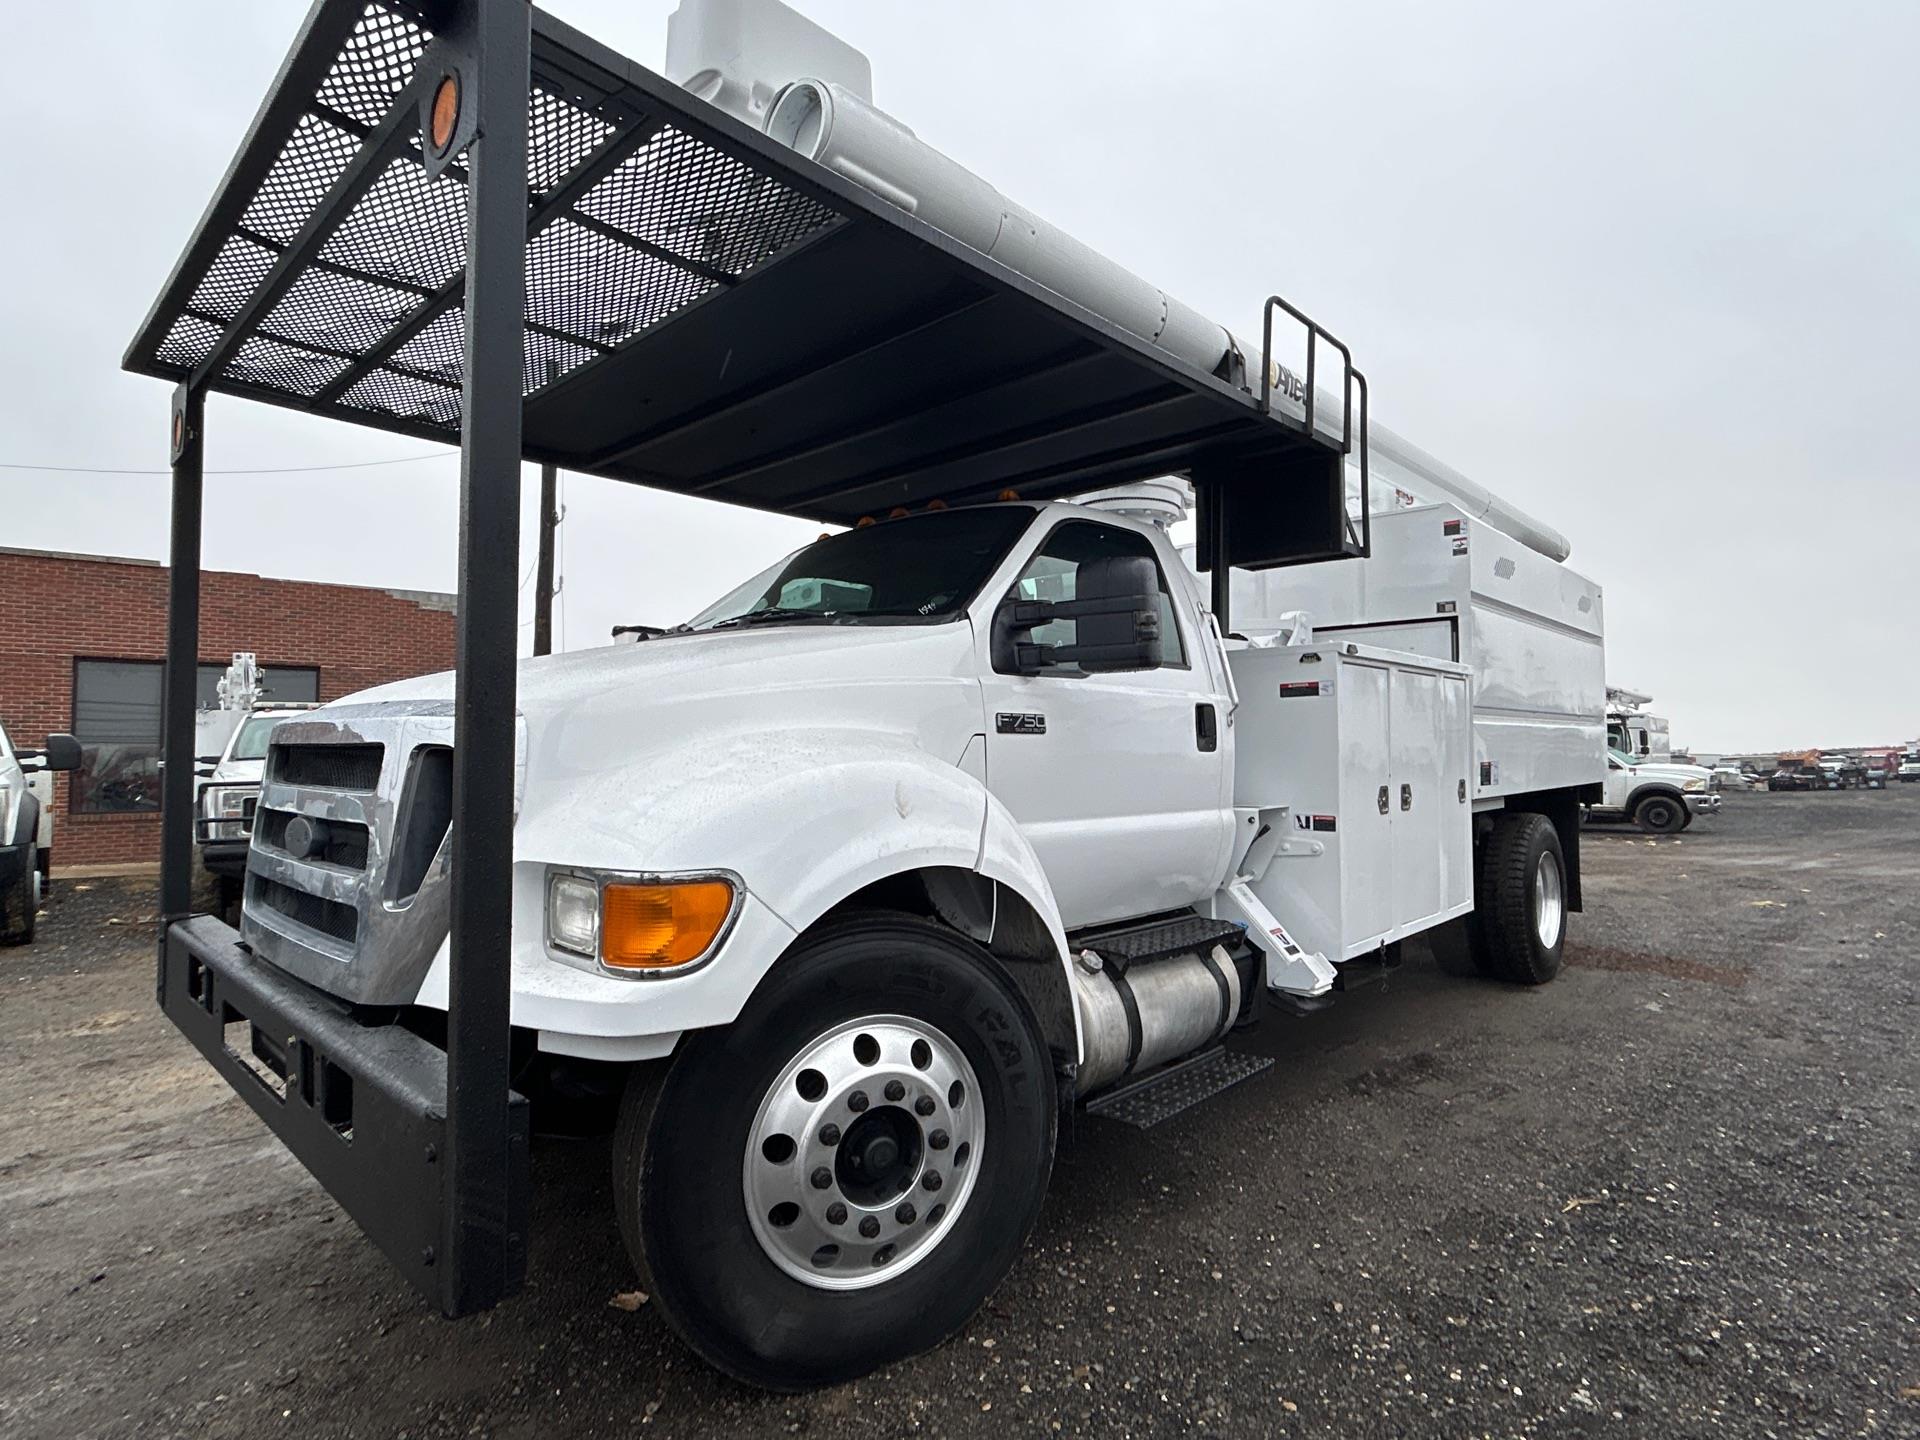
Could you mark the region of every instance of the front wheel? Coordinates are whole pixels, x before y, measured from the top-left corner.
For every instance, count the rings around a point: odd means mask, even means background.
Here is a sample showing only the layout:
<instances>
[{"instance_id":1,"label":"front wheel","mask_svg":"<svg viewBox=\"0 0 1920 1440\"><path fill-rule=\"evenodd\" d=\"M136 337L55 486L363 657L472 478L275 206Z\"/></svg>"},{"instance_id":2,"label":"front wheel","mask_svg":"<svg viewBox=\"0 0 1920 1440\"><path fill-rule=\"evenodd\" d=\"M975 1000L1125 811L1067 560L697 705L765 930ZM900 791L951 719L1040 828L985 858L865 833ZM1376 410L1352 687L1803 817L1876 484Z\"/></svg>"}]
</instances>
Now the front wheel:
<instances>
[{"instance_id":1,"label":"front wheel","mask_svg":"<svg viewBox=\"0 0 1920 1440\"><path fill-rule=\"evenodd\" d=\"M1634 819L1639 828L1650 834L1674 834L1686 827L1688 815L1684 802L1673 796L1657 794L1642 800L1635 810Z\"/></svg>"},{"instance_id":2,"label":"front wheel","mask_svg":"<svg viewBox=\"0 0 1920 1440\"><path fill-rule=\"evenodd\" d=\"M844 922L809 938L774 968L733 1025L693 1034L657 1083L630 1085L613 1146L616 1207L630 1253L664 1315L691 1348L717 1367L754 1385L790 1391L852 1379L936 1344L962 1326L1008 1271L1040 1212L1056 1137L1054 1085L1047 1046L1021 997L980 950L949 930L909 916L874 916Z\"/></svg>"}]
</instances>

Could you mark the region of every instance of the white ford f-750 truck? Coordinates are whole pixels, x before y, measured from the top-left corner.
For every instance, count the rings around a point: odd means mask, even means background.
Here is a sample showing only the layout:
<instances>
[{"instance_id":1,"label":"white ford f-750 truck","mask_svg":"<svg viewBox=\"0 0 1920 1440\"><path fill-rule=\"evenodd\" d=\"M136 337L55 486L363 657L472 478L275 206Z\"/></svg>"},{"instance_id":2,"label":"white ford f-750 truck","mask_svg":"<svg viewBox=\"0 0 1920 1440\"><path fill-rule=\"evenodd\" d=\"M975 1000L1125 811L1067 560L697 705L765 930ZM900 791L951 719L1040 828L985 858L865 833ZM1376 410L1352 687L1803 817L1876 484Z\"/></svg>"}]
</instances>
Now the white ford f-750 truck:
<instances>
[{"instance_id":1,"label":"white ford f-750 truck","mask_svg":"<svg viewBox=\"0 0 1920 1440\"><path fill-rule=\"evenodd\" d=\"M1305 374L1186 307L997 193L871 106L865 58L770 0L684 0L660 78L513 0L318 0L269 102L128 363L177 380L170 654L192 659L203 392L221 389L463 444L462 641L458 671L382 687L282 720L271 735L250 836L240 930L189 912L184 876L192 791L171 767L157 992L169 1015L415 1283L461 1314L510 1294L526 1252L529 1112L611 1123L619 1227L658 1309L700 1355L753 1383L792 1388L858 1375L952 1334L1005 1274L1042 1206L1062 1117L1076 1106L1145 1126L1265 1067L1222 1043L1240 1023L1318 1010L1397 965L1405 939L1444 928L1487 977L1531 986L1553 979L1580 891L1578 819L1604 779L1600 591L1564 565L1565 539L1368 421L1366 383L1341 343L1276 295L1265 306L1307 327ZM524 456L832 524L830 532L679 626L597 650L510 664L516 467ZM1247 572L1285 567L1326 580L1318 618L1239 636L1230 600ZM346 106L367 113L320 196L298 140ZM1418 512L1419 536L1369 517L1369 468L1455 508ZM1166 475L1193 480L1205 589L1170 541ZM252 291L254 233L266 209L296 211ZM465 275L444 240L458 206L469 216ZM1332 603L1340 586L1365 590L1381 614Z\"/></svg>"},{"instance_id":2,"label":"white ford f-750 truck","mask_svg":"<svg viewBox=\"0 0 1920 1440\"><path fill-rule=\"evenodd\" d=\"M620 1088L615 1199L632 1256L681 1332L724 1368L764 1382L854 1374L934 1340L962 1322L1012 1260L1046 1191L1059 1106L1212 1047L1265 997L1307 1009L1394 959L1398 940L1471 911L1473 955L1489 976L1536 985L1558 971L1575 874L1574 787L1483 800L1464 665L1341 639L1254 647L1216 635L1200 587L1158 526L1104 508L1006 501L899 518L820 539L678 628L644 641L523 663L520 678L513 935L513 1023L526 1035L525 1088L555 1067ZM255 826L242 933L258 955L346 1000L444 1009L450 675L384 686L277 725ZM1238 1057L1211 1054L1203 1091L1246 1073Z\"/></svg>"}]
</instances>

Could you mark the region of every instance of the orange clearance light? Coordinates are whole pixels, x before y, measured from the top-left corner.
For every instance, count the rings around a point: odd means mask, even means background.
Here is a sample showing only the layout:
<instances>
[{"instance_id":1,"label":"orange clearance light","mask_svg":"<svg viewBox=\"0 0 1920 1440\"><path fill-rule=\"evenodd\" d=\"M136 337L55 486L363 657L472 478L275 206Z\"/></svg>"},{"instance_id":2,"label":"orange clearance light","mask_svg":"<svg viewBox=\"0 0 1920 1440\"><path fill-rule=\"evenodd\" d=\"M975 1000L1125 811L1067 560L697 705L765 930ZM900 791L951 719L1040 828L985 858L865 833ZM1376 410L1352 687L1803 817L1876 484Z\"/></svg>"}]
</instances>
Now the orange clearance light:
<instances>
[{"instance_id":1,"label":"orange clearance light","mask_svg":"<svg viewBox=\"0 0 1920 1440\"><path fill-rule=\"evenodd\" d=\"M429 141L436 154L446 151L452 141L460 112L460 96L458 78L449 72L441 78L434 93L430 114Z\"/></svg>"},{"instance_id":2,"label":"orange clearance light","mask_svg":"<svg viewBox=\"0 0 1920 1440\"><path fill-rule=\"evenodd\" d=\"M732 886L723 879L656 883L607 883L602 891L601 960L609 968L641 970L678 966L700 958L712 944L727 920L734 900Z\"/></svg>"},{"instance_id":3,"label":"orange clearance light","mask_svg":"<svg viewBox=\"0 0 1920 1440\"><path fill-rule=\"evenodd\" d=\"M936 498L928 502L926 509L929 511L944 511L949 508L947 504L944 500Z\"/></svg>"},{"instance_id":4,"label":"orange clearance light","mask_svg":"<svg viewBox=\"0 0 1920 1440\"><path fill-rule=\"evenodd\" d=\"M1001 491L998 495L997 499L1004 502L1013 501L1018 501L1020 497L1015 490L1008 488Z\"/></svg>"},{"instance_id":5,"label":"orange clearance light","mask_svg":"<svg viewBox=\"0 0 1920 1440\"><path fill-rule=\"evenodd\" d=\"M872 515L862 515L856 522L855 528L867 528L877 523Z\"/></svg>"}]
</instances>

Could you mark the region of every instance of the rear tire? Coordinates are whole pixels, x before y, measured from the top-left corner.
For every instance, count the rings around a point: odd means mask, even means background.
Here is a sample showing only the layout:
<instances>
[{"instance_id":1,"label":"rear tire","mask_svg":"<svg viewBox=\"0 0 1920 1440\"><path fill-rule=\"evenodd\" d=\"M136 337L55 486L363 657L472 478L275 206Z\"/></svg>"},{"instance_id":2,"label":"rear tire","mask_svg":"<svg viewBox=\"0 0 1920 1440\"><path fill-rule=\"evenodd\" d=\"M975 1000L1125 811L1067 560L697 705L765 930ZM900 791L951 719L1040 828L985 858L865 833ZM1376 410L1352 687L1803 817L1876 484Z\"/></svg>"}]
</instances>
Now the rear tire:
<instances>
[{"instance_id":1,"label":"rear tire","mask_svg":"<svg viewBox=\"0 0 1920 1440\"><path fill-rule=\"evenodd\" d=\"M787 1392L849 1380L933 1346L963 1326L1011 1267L1040 1212L1055 1151L1055 1089L1048 1049L1030 1010L984 952L951 931L917 918L888 915L849 919L806 939L770 972L735 1023L691 1035L659 1076L637 1077L623 1101L613 1155L615 1198L623 1239L658 1308L691 1349L716 1367L751 1384ZM972 1086L944 1085L947 1071L971 1077Z\"/></svg>"},{"instance_id":2,"label":"rear tire","mask_svg":"<svg viewBox=\"0 0 1920 1440\"><path fill-rule=\"evenodd\" d=\"M1475 926L1468 931L1480 940L1472 955L1483 975L1516 984L1541 985L1553 979L1561 969L1566 928L1568 890L1564 859L1557 832L1546 816L1512 811L1497 817L1485 840L1476 872Z\"/></svg>"},{"instance_id":3,"label":"rear tire","mask_svg":"<svg viewBox=\"0 0 1920 1440\"><path fill-rule=\"evenodd\" d=\"M1684 802L1675 797L1664 794L1656 794L1643 799L1634 810L1633 820L1642 831L1652 834L1674 834L1685 828L1688 817Z\"/></svg>"}]
</instances>

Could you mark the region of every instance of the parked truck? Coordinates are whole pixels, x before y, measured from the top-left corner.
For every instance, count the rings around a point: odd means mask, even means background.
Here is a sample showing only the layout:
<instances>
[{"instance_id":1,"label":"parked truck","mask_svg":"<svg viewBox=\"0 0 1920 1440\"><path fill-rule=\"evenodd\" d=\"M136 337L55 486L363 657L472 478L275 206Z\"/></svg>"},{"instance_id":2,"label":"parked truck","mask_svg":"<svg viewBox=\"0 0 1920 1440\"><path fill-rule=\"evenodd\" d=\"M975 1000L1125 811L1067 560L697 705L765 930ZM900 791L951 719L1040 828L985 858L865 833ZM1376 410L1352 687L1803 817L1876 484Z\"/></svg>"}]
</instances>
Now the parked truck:
<instances>
[{"instance_id":1,"label":"parked truck","mask_svg":"<svg viewBox=\"0 0 1920 1440\"><path fill-rule=\"evenodd\" d=\"M4 727L0 724L0 944L23 944L33 940L39 908L50 884L53 835L51 779L54 772L78 768L82 756L78 743L71 734L49 734L40 750L16 750Z\"/></svg>"},{"instance_id":2,"label":"parked truck","mask_svg":"<svg viewBox=\"0 0 1920 1440\"><path fill-rule=\"evenodd\" d=\"M1607 743L1610 749L1626 756L1630 763L1646 762L1665 763L1672 758L1670 721L1643 709L1653 701L1651 696L1615 687L1607 687Z\"/></svg>"},{"instance_id":3,"label":"parked truck","mask_svg":"<svg viewBox=\"0 0 1920 1440\"><path fill-rule=\"evenodd\" d=\"M744 276L727 295L782 295L785 342L655 371L646 445L801 386L810 403L763 408L758 471L857 453L877 514L811 507L843 523L677 626L636 628L624 644L521 662L514 683L510 879L497 943L510 961L513 1090L569 1122L612 1110L613 1209L643 1288L696 1353L749 1382L786 1389L852 1377L932 1344L964 1323L1008 1270L1039 1213L1065 1120L1078 1108L1144 1127L1267 1067L1224 1043L1240 1025L1317 1011L1393 970L1404 941L1450 923L1482 975L1520 986L1552 981L1581 895L1579 813L1604 784L1599 590L1567 570L1565 539L1360 417L1350 459L1395 467L1449 506L1420 523L1473 522L1473 546L1526 568L1533 624L1567 644L1537 657L1526 693L1555 697L1538 725L1470 685L1500 647L1444 654L1420 626L1247 637L1222 625L1251 526L1286 539L1312 515L1331 521L1313 567L1415 588L1484 636L1502 621L1443 566L1412 575L1367 515L1340 511L1343 397L1317 400L1313 384L1001 197L870 105L865 58L778 4L685 0L670 32L668 73L700 98L662 99L660 82L535 13L537 81L609 96L609 134L677 137L638 172L646 187L683 152L728 180L646 190L650 256L686 232ZM442 1196L480 1181L414 1140L459 1093L437 1048L473 1002L448 935L463 900L456 762L470 754L450 673L385 685L281 721L271 734L248 856L240 933L198 918L169 931L160 978L168 1012L418 1283L436 1279ZM723 406L701 390L830 324L845 298L766 284L765 226L739 228L770 176L813 161L871 198L830 187L843 237L878 233L900 265L861 278L924 300L911 327L851 339L836 361L883 387L900 378L892 348L950 333L943 386L1022 316L1046 347L881 423L830 375L794 370ZM1201 550L1211 589L1181 560L1151 481L1160 444L1212 468ZM981 466L1029 446L1054 447L1027 475L1126 473L1082 502L999 493ZM412 175L407 136L458 149L458 70L446 70L440 106L385 111L395 168ZM944 406L991 402L906 472L885 457L937 428ZM900 249L888 222L861 232L866 206L908 209L943 236ZM690 311L579 368L596 384L663 331L684 339ZM611 150L599 172L557 184L558 205L626 173ZM331 74L329 47L291 61L289 86ZM1225 460L1250 482L1242 512L1219 500ZM1277 484L1294 432L1321 448ZM1265 390L1292 406L1299 432L1266 422ZM1063 410L1043 387L1067 371L1083 386ZM729 420L702 443L725 447L747 432ZM1100 447L1101 415L1137 428ZM491 13L496 45L525 11ZM1192 451L1195 435L1249 452ZM913 293L914 265L944 283ZM584 403L565 425L608 420ZM540 445L573 444L559 420Z\"/></svg>"}]
</instances>

